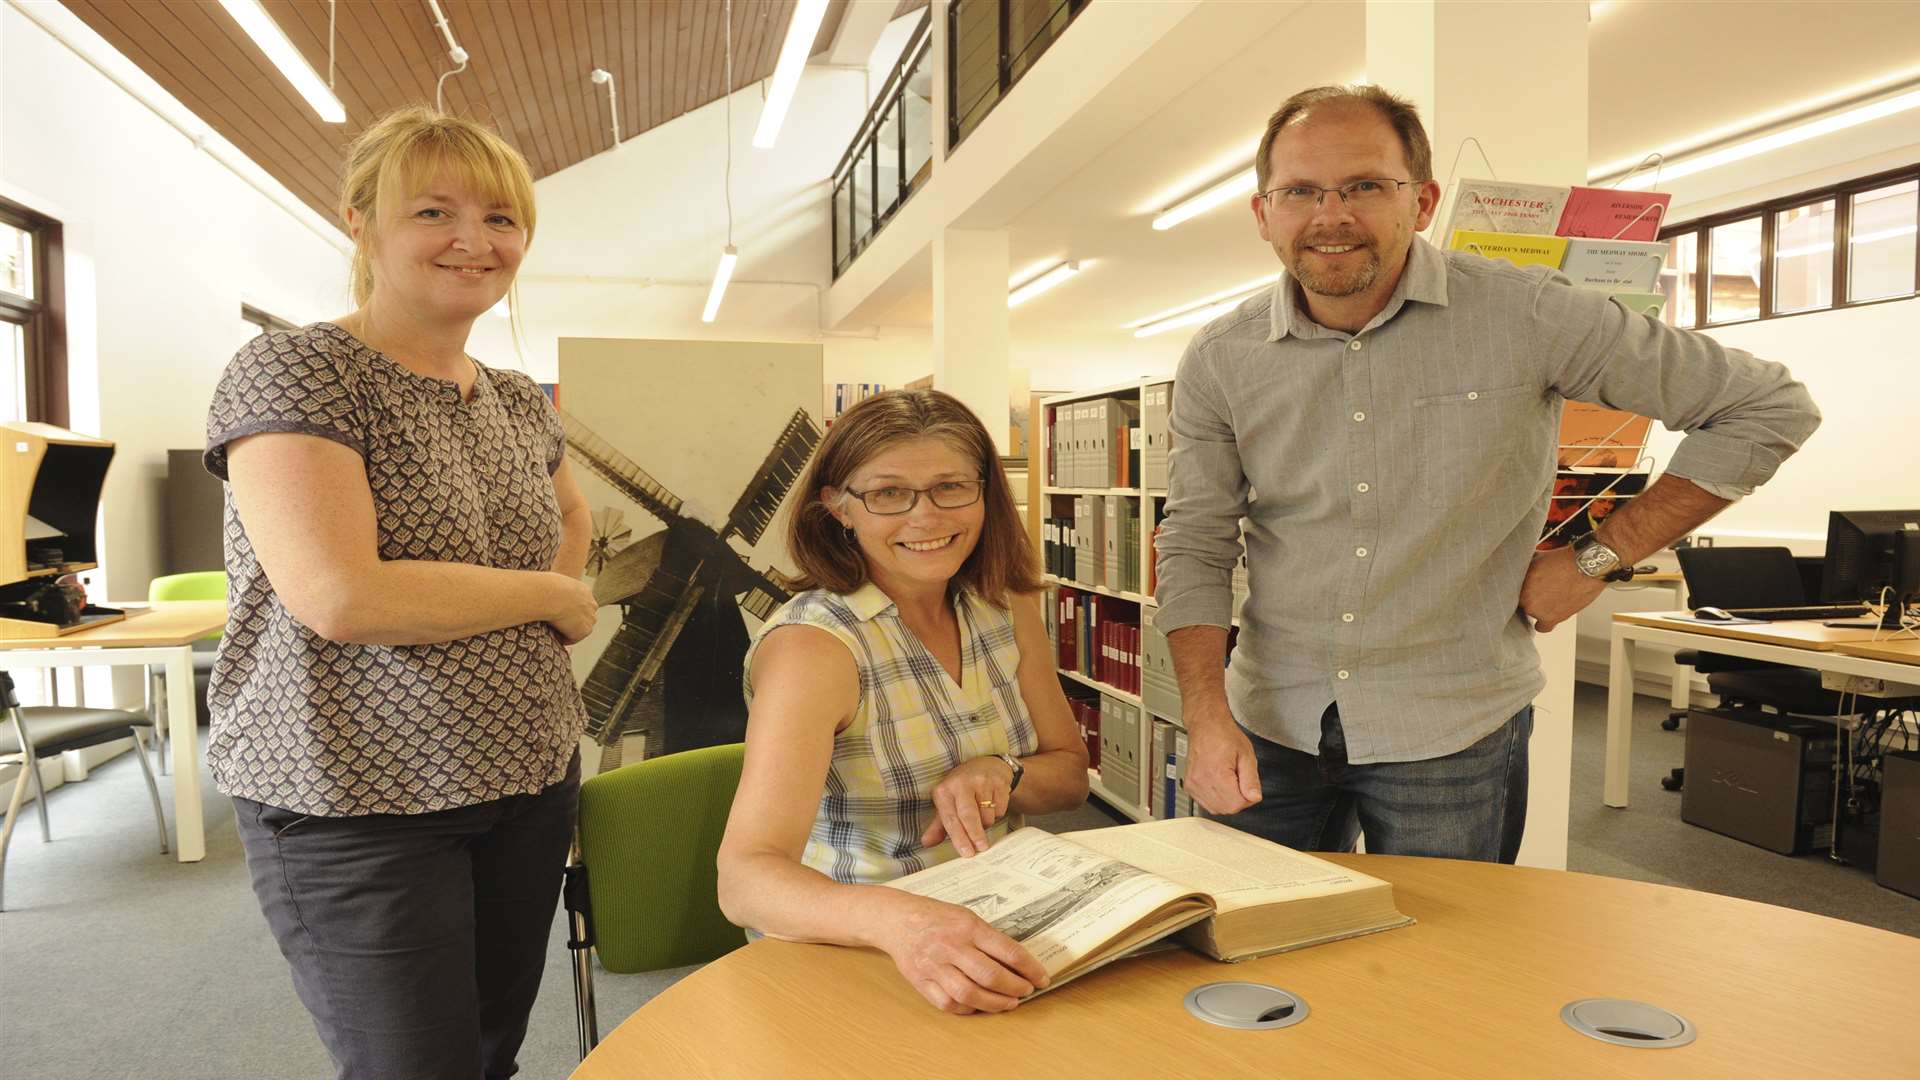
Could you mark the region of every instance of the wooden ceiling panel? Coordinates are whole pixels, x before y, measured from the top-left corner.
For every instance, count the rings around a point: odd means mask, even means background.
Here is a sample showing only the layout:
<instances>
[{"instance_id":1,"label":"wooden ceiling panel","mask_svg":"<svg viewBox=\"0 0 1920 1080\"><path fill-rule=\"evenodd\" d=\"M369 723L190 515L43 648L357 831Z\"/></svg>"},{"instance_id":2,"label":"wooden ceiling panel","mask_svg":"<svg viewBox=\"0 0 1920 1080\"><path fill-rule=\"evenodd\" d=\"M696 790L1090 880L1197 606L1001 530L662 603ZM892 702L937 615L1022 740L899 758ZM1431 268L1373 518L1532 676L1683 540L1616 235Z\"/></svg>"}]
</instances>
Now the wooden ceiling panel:
<instances>
[{"instance_id":1,"label":"wooden ceiling panel","mask_svg":"<svg viewBox=\"0 0 1920 1080\"><path fill-rule=\"evenodd\" d=\"M349 115L346 125L325 125L220 7L209 0L62 0L79 18L308 205L332 220L346 145L370 122L403 104L433 104L437 80L452 66L425 0L311 0L261 0L266 10L324 81L328 68L329 17L332 13L335 91ZM612 145L606 91L588 78L596 66L615 73L622 137L630 138L720 98L725 80L726 28L721 0L440 0L455 38L470 56L467 70L445 81L446 110L489 123L526 156L536 178L552 174ZM794 0L734 0L734 89L770 77L795 6ZM830 0L813 52L828 47L844 15L848 0Z\"/></svg>"}]
</instances>

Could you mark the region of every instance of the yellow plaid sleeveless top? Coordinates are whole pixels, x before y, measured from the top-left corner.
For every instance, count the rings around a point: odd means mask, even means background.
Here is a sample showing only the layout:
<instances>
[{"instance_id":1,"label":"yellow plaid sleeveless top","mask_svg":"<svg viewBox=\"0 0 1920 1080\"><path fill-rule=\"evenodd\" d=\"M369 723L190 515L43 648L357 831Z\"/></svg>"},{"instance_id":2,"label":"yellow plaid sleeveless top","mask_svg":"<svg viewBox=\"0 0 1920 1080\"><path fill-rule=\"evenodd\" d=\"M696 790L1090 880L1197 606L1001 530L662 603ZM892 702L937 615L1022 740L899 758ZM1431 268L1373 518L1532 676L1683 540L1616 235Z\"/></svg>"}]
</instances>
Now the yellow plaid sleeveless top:
<instances>
[{"instance_id":1,"label":"yellow plaid sleeveless top","mask_svg":"<svg viewBox=\"0 0 1920 1080\"><path fill-rule=\"evenodd\" d=\"M1022 758L1037 751L1038 739L1017 682L1019 655L1011 613L963 592L954 601L961 628L961 678L958 685L900 618L893 602L873 583L847 596L816 589L799 595L775 612L756 634L746 662L745 698L752 703L752 652L772 629L789 624L816 626L836 636L851 652L859 675L859 696L853 722L837 735L819 808L801 862L842 883L883 883L957 856L950 839L928 849L918 839L937 816L930 793L951 770L973 758L1003 752ZM1020 815L1008 815L987 830L990 844L1022 824Z\"/></svg>"}]
</instances>

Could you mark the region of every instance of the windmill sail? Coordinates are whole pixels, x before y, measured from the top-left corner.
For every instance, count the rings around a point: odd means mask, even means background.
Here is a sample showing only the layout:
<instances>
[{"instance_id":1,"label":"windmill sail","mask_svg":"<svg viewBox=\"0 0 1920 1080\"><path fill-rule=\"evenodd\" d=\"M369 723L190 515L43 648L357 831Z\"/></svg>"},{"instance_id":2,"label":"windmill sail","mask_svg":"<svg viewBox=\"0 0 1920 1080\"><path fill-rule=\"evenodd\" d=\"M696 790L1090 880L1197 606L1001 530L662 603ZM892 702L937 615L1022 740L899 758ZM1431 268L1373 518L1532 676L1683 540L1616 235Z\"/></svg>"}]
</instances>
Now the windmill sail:
<instances>
[{"instance_id":1,"label":"windmill sail","mask_svg":"<svg viewBox=\"0 0 1920 1080\"><path fill-rule=\"evenodd\" d=\"M668 527L609 555L594 585L601 603L620 603L623 622L583 683L581 691L588 715L587 733L603 746L603 766L619 764L622 737L643 734L649 756L664 744L658 685L669 654L704 596L732 595L743 611L765 621L791 595L776 578L753 568L727 540L734 535L754 544L764 532L821 439L821 431L804 409L795 412L736 504L724 534L683 513L683 503L642 468L568 414L561 414L569 452L584 466L665 523Z\"/></svg>"},{"instance_id":2,"label":"windmill sail","mask_svg":"<svg viewBox=\"0 0 1920 1080\"><path fill-rule=\"evenodd\" d=\"M671 524L682 516L682 501L670 492L643 469L568 413L562 411L560 415L567 446L584 465L662 521Z\"/></svg>"},{"instance_id":3,"label":"windmill sail","mask_svg":"<svg viewBox=\"0 0 1920 1080\"><path fill-rule=\"evenodd\" d=\"M778 511L792 485L804 469L822 439L822 432L805 409L796 410L729 514L727 526L721 534L722 540L738 535L750 546L758 543L766 528Z\"/></svg>"}]
</instances>

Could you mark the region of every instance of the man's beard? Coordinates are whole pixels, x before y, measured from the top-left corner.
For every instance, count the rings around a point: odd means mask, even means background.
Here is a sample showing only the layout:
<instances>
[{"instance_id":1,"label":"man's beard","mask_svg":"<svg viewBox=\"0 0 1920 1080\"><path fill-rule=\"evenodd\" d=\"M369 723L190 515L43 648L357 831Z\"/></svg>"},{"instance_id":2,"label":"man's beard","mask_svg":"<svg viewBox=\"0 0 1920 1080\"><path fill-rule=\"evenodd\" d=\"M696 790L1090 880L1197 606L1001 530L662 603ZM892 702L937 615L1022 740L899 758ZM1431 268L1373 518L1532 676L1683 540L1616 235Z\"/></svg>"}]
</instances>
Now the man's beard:
<instances>
[{"instance_id":1,"label":"man's beard","mask_svg":"<svg viewBox=\"0 0 1920 1080\"><path fill-rule=\"evenodd\" d=\"M1381 267L1377 249L1372 243L1338 239L1316 239L1296 244L1296 256L1290 269L1294 278L1304 290L1321 296L1344 297L1364 293L1376 283ZM1360 264L1337 268L1312 266L1309 260L1316 257L1308 250L1310 246L1354 243L1364 250L1366 257Z\"/></svg>"}]
</instances>

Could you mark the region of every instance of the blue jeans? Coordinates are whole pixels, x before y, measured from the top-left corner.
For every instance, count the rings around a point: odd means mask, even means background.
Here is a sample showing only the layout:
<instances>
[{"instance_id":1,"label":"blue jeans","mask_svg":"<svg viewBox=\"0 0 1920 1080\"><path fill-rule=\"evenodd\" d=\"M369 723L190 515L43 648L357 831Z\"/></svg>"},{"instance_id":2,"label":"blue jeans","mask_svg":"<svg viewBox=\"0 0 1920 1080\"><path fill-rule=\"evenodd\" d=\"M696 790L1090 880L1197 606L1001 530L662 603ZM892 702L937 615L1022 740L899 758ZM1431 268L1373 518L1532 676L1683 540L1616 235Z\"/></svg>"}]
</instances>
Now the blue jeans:
<instances>
[{"instance_id":1,"label":"blue jeans","mask_svg":"<svg viewBox=\"0 0 1920 1080\"><path fill-rule=\"evenodd\" d=\"M1350 765L1337 705L1329 705L1323 716L1318 756L1291 749L1249 732L1259 766L1263 801L1234 814L1206 816L1292 848L1308 851L1351 851L1363 831L1369 853L1427 856L1514 863L1524 830L1528 785L1528 746L1532 729L1532 706L1521 709L1503 726L1462 751L1432 760Z\"/></svg>"}]
</instances>

